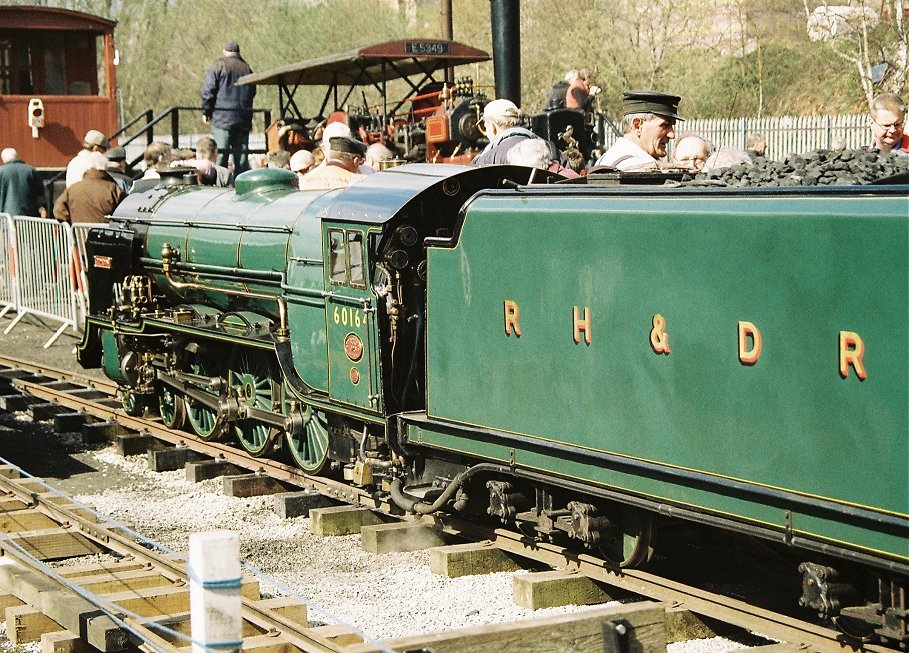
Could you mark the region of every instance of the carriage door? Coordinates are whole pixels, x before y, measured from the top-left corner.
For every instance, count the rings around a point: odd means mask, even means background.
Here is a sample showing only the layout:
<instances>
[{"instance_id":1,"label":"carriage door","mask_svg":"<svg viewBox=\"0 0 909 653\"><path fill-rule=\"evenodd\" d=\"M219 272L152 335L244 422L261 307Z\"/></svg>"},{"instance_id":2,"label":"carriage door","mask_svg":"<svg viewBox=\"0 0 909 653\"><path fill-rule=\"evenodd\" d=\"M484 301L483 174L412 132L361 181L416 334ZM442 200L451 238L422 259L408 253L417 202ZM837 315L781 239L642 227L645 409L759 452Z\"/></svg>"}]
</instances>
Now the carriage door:
<instances>
[{"instance_id":1,"label":"carriage door","mask_svg":"<svg viewBox=\"0 0 909 653\"><path fill-rule=\"evenodd\" d=\"M376 341L377 333L375 325L374 298L369 287L365 263L366 249L366 234L363 230L337 227L327 229L325 249L328 253L326 272L326 312L329 365L329 394L333 400L355 406L379 411L383 408L380 395L379 370Z\"/></svg>"}]
</instances>

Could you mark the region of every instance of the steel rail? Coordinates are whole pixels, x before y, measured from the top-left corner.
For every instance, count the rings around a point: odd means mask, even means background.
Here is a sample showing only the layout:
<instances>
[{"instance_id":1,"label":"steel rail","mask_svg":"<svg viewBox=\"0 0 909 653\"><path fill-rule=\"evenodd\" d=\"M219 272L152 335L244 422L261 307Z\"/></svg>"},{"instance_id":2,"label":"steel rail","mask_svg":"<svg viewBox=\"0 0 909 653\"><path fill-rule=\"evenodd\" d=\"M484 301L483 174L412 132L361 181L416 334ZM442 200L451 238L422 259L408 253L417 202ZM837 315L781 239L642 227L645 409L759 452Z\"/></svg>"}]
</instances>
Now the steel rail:
<instances>
[{"instance_id":1,"label":"steel rail","mask_svg":"<svg viewBox=\"0 0 909 653\"><path fill-rule=\"evenodd\" d=\"M376 499L371 493L333 480L306 474L294 466L266 458L257 458L236 447L220 442L203 440L193 433L169 429L158 421L128 415L122 407L110 407L96 400L75 395L25 379L12 379L12 385L21 391L40 399L54 402L77 411L81 411L107 421L115 422L126 429L146 434L178 446L186 446L199 453L234 464L238 467L266 475L271 478L298 486L302 489L311 489L354 505L377 509L390 509L389 504Z\"/></svg>"},{"instance_id":2,"label":"steel rail","mask_svg":"<svg viewBox=\"0 0 909 653\"><path fill-rule=\"evenodd\" d=\"M101 379L78 373L68 371L49 365L42 364L0 354L0 365L29 372L34 374L51 376L60 381L66 381L76 384L81 384L114 396L117 390L117 384L107 379Z\"/></svg>"},{"instance_id":3,"label":"steel rail","mask_svg":"<svg viewBox=\"0 0 909 653\"><path fill-rule=\"evenodd\" d=\"M893 649L868 643L857 649L856 642L847 642L842 634L835 630L747 604L743 601L704 590L643 571L631 569L615 569L593 555L572 551L565 547L542 542L532 542L520 533L501 528L485 527L449 516L423 518L429 524L434 524L449 533L474 541L487 541L504 551L558 568L574 571L591 579L660 601L669 602L695 613L713 618L790 644L808 646L813 650L842 652L859 650L877 653L893 653Z\"/></svg>"},{"instance_id":4,"label":"steel rail","mask_svg":"<svg viewBox=\"0 0 909 653\"><path fill-rule=\"evenodd\" d=\"M30 478L9 478L0 476L0 491L16 497L32 509L37 510L58 523L77 529L80 535L96 543L104 549L145 562L167 577L184 581L189 586L186 562L152 550L137 542L133 535L117 533L117 526L95 521L95 517L80 508L71 509L59 502L60 495L50 492L39 492L35 490L35 480ZM344 648L298 624L259 605L257 601L242 596L242 617L264 631L276 633L289 643L306 653L340 653ZM177 651L180 647L168 642L141 620L126 614L111 611L113 615L135 630L136 635L168 650ZM28 557L19 555L11 549L6 551L24 564L34 566ZM103 605L97 605L104 611L111 610Z\"/></svg>"},{"instance_id":5,"label":"steel rail","mask_svg":"<svg viewBox=\"0 0 909 653\"><path fill-rule=\"evenodd\" d=\"M640 570L616 569L595 556L550 543L532 541L523 534L503 528L486 527L451 515L416 517L407 515L403 518L419 521L453 535L473 541L486 541L507 552L556 568L568 569L590 578L655 600L673 603L685 609L791 644L806 646L819 651L867 651L871 653L894 653L892 648L866 643L859 648L855 641L848 641L838 631L750 605L742 601L687 585ZM354 505L388 511L390 505L363 490L329 479L307 475L295 467L269 459L255 458L243 451L222 443L203 441L192 433L170 430L157 422L127 415L122 408L115 408L25 379L12 379L13 386L28 394L119 423L125 428L145 433L176 445L187 446L199 452L304 488L311 489ZM43 365L42 369L46 374L51 369ZM0 357L0 363L11 359Z\"/></svg>"}]
</instances>

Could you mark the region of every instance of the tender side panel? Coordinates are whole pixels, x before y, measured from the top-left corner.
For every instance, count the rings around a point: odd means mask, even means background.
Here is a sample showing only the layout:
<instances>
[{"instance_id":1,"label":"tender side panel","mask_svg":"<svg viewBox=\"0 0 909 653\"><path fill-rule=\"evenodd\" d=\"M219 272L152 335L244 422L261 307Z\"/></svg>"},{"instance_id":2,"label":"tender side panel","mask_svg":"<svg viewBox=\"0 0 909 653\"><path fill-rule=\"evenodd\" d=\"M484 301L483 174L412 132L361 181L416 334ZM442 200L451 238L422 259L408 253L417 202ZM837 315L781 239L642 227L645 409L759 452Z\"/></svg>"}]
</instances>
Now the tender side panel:
<instances>
[{"instance_id":1,"label":"tender side panel","mask_svg":"<svg viewBox=\"0 0 909 653\"><path fill-rule=\"evenodd\" d=\"M907 379L908 233L905 196L840 195L808 196L675 194L644 197L527 193L480 196L469 207L457 246L429 251L428 312L428 413L431 418L516 434L511 442L420 429L417 436L439 447L507 460L637 492L785 527L791 506L780 500L755 504L754 497L638 470L619 472L615 464L560 454L531 444L542 441L573 444L588 450L731 479L888 513L904 526L882 527L866 519L842 519L828 511L795 510L788 524L793 530L907 558L905 516L909 512Z\"/></svg>"}]
</instances>

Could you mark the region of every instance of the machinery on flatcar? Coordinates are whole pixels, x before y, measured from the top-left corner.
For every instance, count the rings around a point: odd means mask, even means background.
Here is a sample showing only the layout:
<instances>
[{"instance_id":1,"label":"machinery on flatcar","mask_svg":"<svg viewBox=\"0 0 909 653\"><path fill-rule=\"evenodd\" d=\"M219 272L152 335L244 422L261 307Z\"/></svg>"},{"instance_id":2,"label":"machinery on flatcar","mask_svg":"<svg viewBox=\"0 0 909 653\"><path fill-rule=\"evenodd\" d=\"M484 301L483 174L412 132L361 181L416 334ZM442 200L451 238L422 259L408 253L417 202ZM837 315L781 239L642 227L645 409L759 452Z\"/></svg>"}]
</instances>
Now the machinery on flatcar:
<instances>
[{"instance_id":1,"label":"machinery on flatcar","mask_svg":"<svg viewBox=\"0 0 909 653\"><path fill-rule=\"evenodd\" d=\"M5 147L14 147L23 159L42 168L61 168L81 147L82 139L88 130L97 129L106 134L113 134L118 127L114 34L115 22L78 11L38 6L0 6L0 142Z\"/></svg>"},{"instance_id":2,"label":"machinery on flatcar","mask_svg":"<svg viewBox=\"0 0 909 653\"><path fill-rule=\"evenodd\" d=\"M304 88L316 86L326 88L318 113L319 117L334 114L347 123L358 137L366 143L381 142L394 146L407 160L453 163L466 163L477 153L483 136L477 125L481 111L487 100L467 76L456 80L452 74L455 67L487 61L491 57L484 51L450 40L410 39L378 43L287 65L241 78L239 84L274 85L278 87L280 113L285 123L306 124L311 118L303 115L297 93ZM392 100L389 84L399 83L403 89L400 99ZM367 92L379 98L371 104L367 99Z\"/></svg>"},{"instance_id":3,"label":"machinery on flatcar","mask_svg":"<svg viewBox=\"0 0 909 653\"><path fill-rule=\"evenodd\" d=\"M407 512L459 511L516 524L530 539L576 543L599 552L619 568L645 565L654 551L656 531L679 520L748 535L781 548L803 576L803 603L827 619L866 623L868 634L902 646L909 642L905 596L909 579L909 485L906 481L909 385L909 264L906 186L746 189L546 183L548 172L529 185L527 168L411 165L381 171L341 191L302 192L288 171L264 169L238 176L236 190L169 185L126 197L107 226L93 230L88 239L90 314L78 358L119 382L126 410L158 412L168 427L189 429L202 439L230 439L259 457L284 452L308 474L334 474L386 497Z\"/></svg>"}]
</instances>

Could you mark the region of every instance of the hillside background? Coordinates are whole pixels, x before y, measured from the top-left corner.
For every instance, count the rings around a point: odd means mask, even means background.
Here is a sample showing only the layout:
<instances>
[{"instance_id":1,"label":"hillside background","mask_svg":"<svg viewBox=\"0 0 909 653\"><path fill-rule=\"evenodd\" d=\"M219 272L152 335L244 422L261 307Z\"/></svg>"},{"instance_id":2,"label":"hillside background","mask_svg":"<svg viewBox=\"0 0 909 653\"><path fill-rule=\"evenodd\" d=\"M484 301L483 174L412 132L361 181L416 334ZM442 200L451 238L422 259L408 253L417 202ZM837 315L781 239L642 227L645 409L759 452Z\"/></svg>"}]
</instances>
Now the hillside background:
<instances>
[{"instance_id":1,"label":"hillside background","mask_svg":"<svg viewBox=\"0 0 909 653\"><path fill-rule=\"evenodd\" d=\"M818 0L587 0L524 0L521 5L522 106L531 114L541 109L549 87L570 68L589 67L602 90L601 109L618 116L623 88L655 88L683 96L681 110L687 118L834 114L866 111L869 96L882 90L906 94L909 6L902 0L839 0L838 8L819 5ZM101 0L32 1L0 0L4 4L59 6L117 19L118 78L126 120L151 107L156 113L171 105L197 106L204 72L228 40L235 39L255 72L371 43L408 37L441 37L440 0ZM454 39L492 53L489 0L457 0L453 7ZM493 96L492 63L456 70L457 76L470 75L487 95ZM255 105L277 111L277 94L272 87L262 87ZM323 95L315 91L303 95L303 107L311 116L317 112ZM810 22L808 16L820 10L837 19Z\"/></svg>"}]
</instances>

